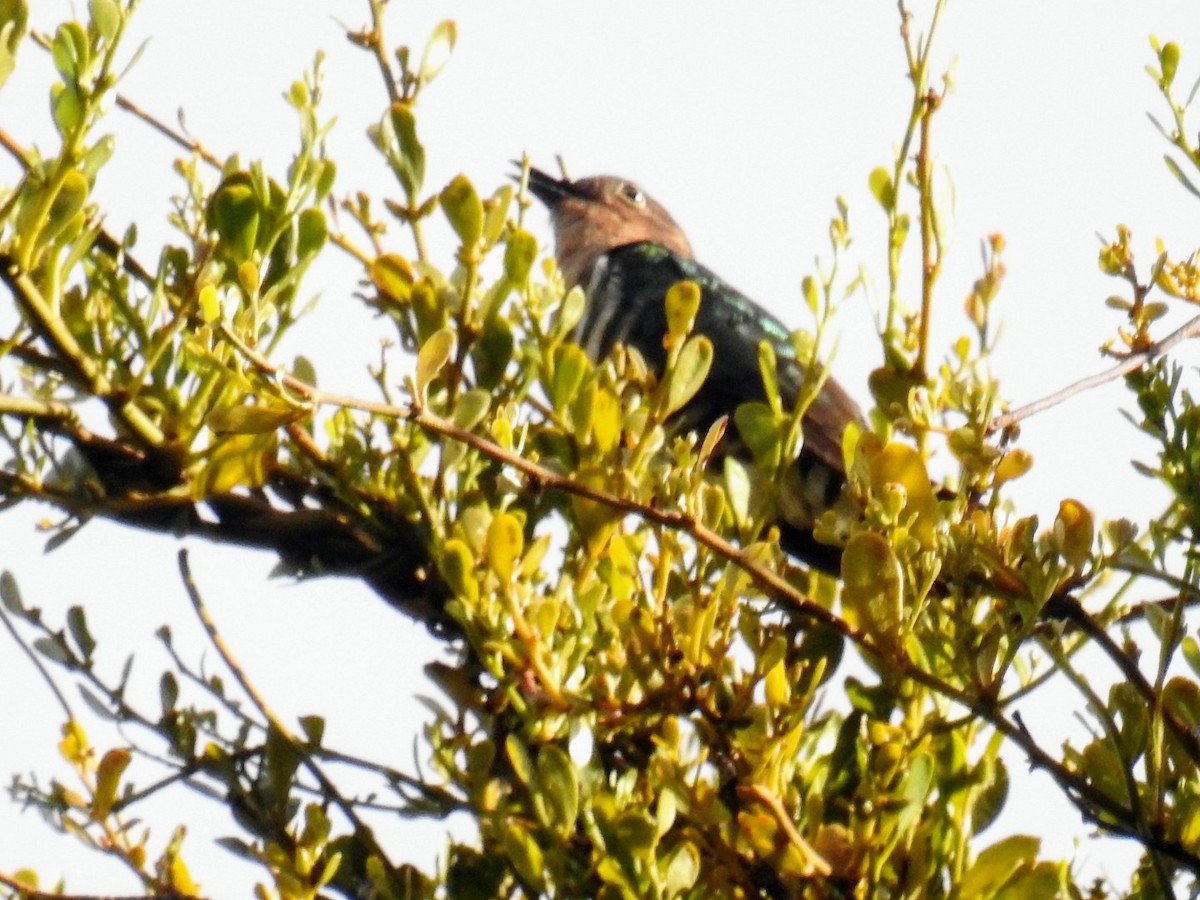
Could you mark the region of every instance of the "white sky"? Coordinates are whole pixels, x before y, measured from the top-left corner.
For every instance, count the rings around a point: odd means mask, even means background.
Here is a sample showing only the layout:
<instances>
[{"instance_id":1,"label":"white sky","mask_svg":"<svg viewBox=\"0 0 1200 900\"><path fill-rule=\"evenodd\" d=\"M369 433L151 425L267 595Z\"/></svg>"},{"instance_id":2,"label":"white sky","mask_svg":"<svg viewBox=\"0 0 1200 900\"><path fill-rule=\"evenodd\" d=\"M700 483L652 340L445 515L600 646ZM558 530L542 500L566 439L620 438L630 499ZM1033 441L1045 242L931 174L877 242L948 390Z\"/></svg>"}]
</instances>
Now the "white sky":
<instances>
[{"instance_id":1,"label":"white sky","mask_svg":"<svg viewBox=\"0 0 1200 900\"><path fill-rule=\"evenodd\" d=\"M869 265L882 300L884 219L866 188L868 172L889 162L904 121L907 98L894 4L843 2L741 4L394 3L388 22L391 42L420 46L453 5L460 37L453 60L423 98L418 126L429 153L428 189L435 190L461 170L485 193L508 177L510 159L527 150L546 168L562 152L576 176L608 172L638 179L688 231L699 258L790 323L805 324L797 286L818 253L827 256L826 230L836 195L847 197L856 240L853 261ZM1152 61L1148 34L1182 43L1181 86L1200 76L1200 21L1193 2L954 2L937 39L944 64L956 56L956 88L935 126L940 162L949 167L957 192L955 243L943 279L934 338L940 348L968 330L960 304L980 270L979 241L993 231L1006 235L1009 277L997 306L1005 328L995 367L1016 404L1039 397L1102 366L1096 350L1118 324L1102 300L1122 287L1098 273L1096 236L1129 224L1145 267L1160 234L1179 257L1194 247L1197 201L1178 188L1160 160L1167 147L1144 115L1166 116L1143 66ZM295 118L280 96L322 47L327 53L328 113L339 117L331 144L340 166L337 193L398 194L363 134L386 104L373 61L347 44L336 22L365 23L365 3L213 0L200 4L167 1L141 7L125 47L152 38L122 92L168 120L182 106L193 134L221 156L236 150L281 174L295 145ZM327 743L408 765L425 710L411 698L427 689L420 667L438 653L419 631L353 582L328 580L297 586L267 580L269 556L188 542L199 583L230 644L283 715L327 714ZM149 636L169 622L187 659L206 652L174 571L177 542L96 523L47 558L33 525L46 510L20 509L0 516L0 566L15 572L27 601L57 621L68 604L87 603L107 674L115 678L126 653L138 651L134 690L153 710L164 659ZM1114 386L1029 421L1021 439L1038 464L1014 491L1021 510L1052 518L1061 497L1078 497L1102 515L1148 516L1163 494L1128 466L1152 451L1116 411L1133 404ZM287 350L314 358L324 387L371 395L365 368L390 330L353 300L354 270L336 258L307 287L323 298L310 323L296 330ZM137 220L147 263L170 235L165 223L175 149L117 110L107 124L118 137L118 155L102 176L96 194L115 231ZM0 775L33 769L48 775L61 716L28 664L11 646L0 651ZM0 871L33 866L48 884L61 874L75 891L131 891L136 886L112 863L87 854L8 804L0 805ZM17 74L0 93L0 126L22 143L53 147L48 111L49 59L27 45ZM1027 777L1018 759L1008 830L1045 828L1047 854L1066 854L1084 829L1045 778ZM201 805L185 850L210 896L244 896L257 872L210 845L209 837L235 831L219 808ZM866 374L880 361L868 307L859 295L839 318L838 378L866 405ZM1130 845L1104 840L1080 850L1086 872L1125 875ZM428 867L442 845L440 827L408 828L394 855ZM184 807L177 797L142 811L155 828L151 851L158 852ZM1050 698L1033 698L1021 708L1034 733L1069 714ZM51 30L70 7L59 0L33 0L35 26ZM441 232L434 251L449 268L452 242ZM540 213L529 221L545 240L549 229ZM1177 357L1193 366L1197 348L1189 345ZM13 167L3 160L0 181L12 183Z\"/></svg>"}]
</instances>

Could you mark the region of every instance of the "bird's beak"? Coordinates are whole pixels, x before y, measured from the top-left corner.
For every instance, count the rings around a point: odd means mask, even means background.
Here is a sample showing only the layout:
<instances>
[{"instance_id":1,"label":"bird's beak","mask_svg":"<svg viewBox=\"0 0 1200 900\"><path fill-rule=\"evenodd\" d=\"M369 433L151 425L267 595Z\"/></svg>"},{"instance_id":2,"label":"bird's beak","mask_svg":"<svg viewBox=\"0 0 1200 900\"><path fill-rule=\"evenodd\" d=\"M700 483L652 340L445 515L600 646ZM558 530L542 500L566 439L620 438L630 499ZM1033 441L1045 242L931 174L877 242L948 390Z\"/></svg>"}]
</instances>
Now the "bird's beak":
<instances>
[{"instance_id":1,"label":"bird's beak","mask_svg":"<svg viewBox=\"0 0 1200 900\"><path fill-rule=\"evenodd\" d=\"M532 194L550 209L554 209L559 203L568 198L583 198L583 195L570 180L556 178L537 168L530 168L529 173L529 189Z\"/></svg>"}]
</instances>

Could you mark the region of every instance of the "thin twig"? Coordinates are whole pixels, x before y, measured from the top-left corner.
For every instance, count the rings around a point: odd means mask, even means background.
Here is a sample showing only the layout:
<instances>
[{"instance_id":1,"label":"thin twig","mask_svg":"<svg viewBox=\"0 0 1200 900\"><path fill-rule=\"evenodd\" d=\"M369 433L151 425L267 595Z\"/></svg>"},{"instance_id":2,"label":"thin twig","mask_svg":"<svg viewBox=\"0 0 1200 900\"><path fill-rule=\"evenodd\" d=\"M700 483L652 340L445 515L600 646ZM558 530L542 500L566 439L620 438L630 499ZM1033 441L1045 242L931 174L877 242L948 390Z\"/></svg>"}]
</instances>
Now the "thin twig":
<instances>
[{"instance_id":1,"label":"thin twig","mask_svg":"<svg viewBox=\"0 0 1200 900\"><path fill-rule=\"evenodd\" d=\"M224 641L207 609L191 574L187 552L185 548L178 553L178 564L188 597L210 641L243 690L277 734L291 746L320 786L322 794L345 815L370 852L390 868L387 855L375 839L373 832L360 818L353 804L343 796L337 787L314 761L306 742L299 739L284 724L250 680Z\"/></svg>"},{"instance_id":2,"label":"thin twig","mask_svg":"<svg viewBox=\"0 0 1200 900\"><path fill-rule=\"evenodd\" d=\"M21 638L13 625L8 611L0 607L0 619L18 646L30 660L56 699L68 721L73 720L75 717L64 695L52 679L48 670L35 652Z\"/></svg>"},{"instance_id":3,"label":"thin twig","mask_svg":"<svg viewBox=\"0 0 1200 900\"><path fill-rule=\"evenodd\" d=\"M1186 340L1200 336L1200 316L1197 316L1162 340L1155 343L1143 350L1126 356L1119 364L1109 369L1085 378L1046 397L996 417L988 427L988 433L1006 429L1035 414L1059 404L1078 394L1128 374L1152 362Z\"/></svg>"},{"instance_id":4,"label":"thin twig","mask_svg":"<svg viewBox=\"0 0 1200 900\"><path fill-rule=\"evenodd\" d=\"M133 115L141 119L152 128L182 148L194 153L215 168L220 169L223 165L220 159L199 141L195 139L187 137L176 131L161 120L149 113L120 93L116 93L115 98L116 105Z\"/></svg>"}]
</instances>

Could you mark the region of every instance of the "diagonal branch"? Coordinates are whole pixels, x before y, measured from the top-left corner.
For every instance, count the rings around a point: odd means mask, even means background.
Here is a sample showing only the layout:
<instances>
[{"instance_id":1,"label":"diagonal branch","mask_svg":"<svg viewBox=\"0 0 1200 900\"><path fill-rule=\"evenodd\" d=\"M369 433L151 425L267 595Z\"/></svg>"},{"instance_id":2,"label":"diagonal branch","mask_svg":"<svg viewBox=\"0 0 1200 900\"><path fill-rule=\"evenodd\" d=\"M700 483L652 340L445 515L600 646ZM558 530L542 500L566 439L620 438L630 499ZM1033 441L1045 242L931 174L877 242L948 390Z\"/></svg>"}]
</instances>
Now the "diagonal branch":
<instances>
[{"instance_id":1,"label":"diagonal branch","mask_svg":"<svg viewBox=\"0 0 1200 900\"><path fill-rule=\"evenodd\" d=\"M1081 393L1131 373L1151 363L1185 341L1200 336L1200 316L1196 316L1171 334L1141 351L1127 355L1117 365L1076 382L1046 397L996 417L987 428L989 433L1010 428L1026 418L1059 404Z\"/></svg>"}]
</instances>

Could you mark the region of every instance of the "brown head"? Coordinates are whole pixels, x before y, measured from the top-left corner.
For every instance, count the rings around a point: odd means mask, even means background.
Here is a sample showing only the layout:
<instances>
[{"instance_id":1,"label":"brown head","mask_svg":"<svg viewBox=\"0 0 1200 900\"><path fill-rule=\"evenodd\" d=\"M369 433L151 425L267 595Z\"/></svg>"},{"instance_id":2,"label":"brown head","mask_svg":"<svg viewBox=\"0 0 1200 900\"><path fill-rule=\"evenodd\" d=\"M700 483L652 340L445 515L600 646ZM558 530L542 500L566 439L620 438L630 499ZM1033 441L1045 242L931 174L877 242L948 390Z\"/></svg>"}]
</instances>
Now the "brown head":
<instances>
[{"instance_id":1,"label":"brown head","mask_svg":"<svg viewBox=\"0 0 1200 900\"><path fill-rule=\"evenodd\" d=\"M619 247L642 242L654 242L688 259L692 258L691 248L681 229L662 206L643 192L635 183L612 176L596 176L576 180L558 179L538 169L530 169L530 191L549 208L554 229L556 258L568 286L581 285L586 286L597 259L602 255Z\"/></svg>"}]
</instances>

